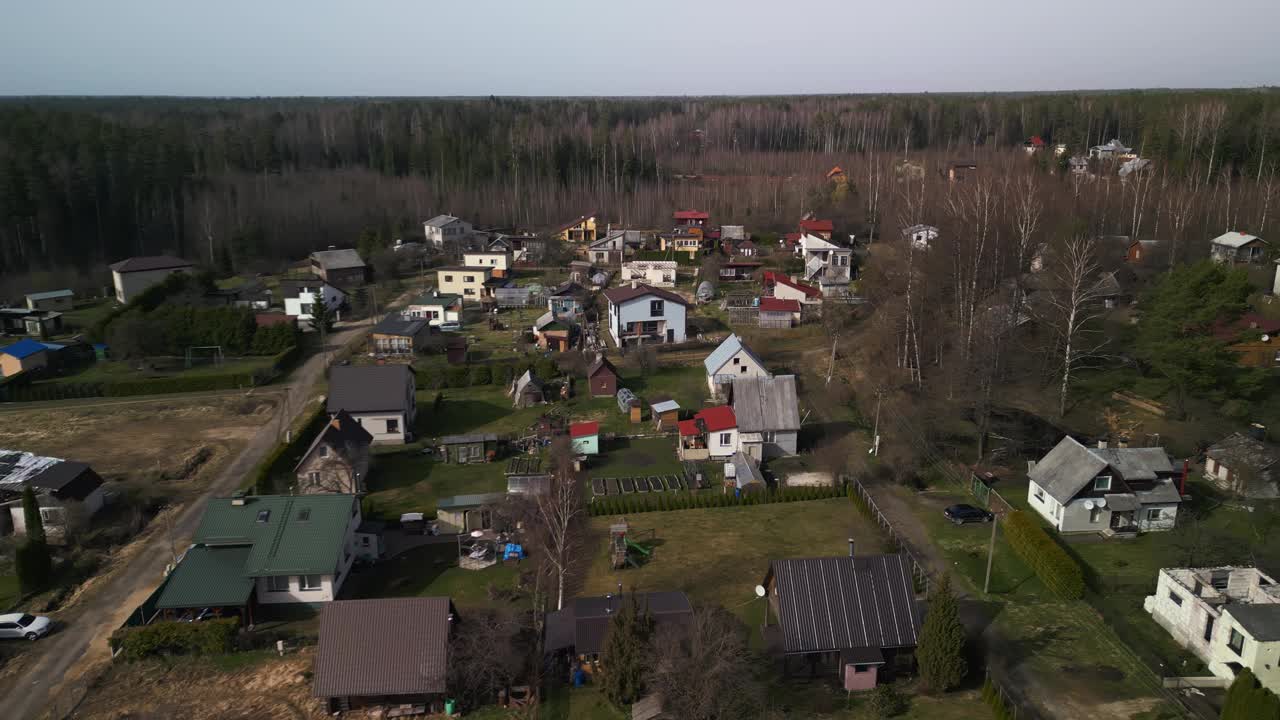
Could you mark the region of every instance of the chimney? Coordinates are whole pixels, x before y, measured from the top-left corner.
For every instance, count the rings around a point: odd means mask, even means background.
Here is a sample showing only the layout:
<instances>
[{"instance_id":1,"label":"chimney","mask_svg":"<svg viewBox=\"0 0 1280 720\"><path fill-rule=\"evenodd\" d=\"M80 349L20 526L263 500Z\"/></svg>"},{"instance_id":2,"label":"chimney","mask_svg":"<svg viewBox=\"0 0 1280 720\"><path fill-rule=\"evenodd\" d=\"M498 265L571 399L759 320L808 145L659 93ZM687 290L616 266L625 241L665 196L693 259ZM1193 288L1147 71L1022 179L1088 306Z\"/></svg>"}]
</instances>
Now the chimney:
<instances>
[{"instance_id":1,"label":"chimney","mask_svg":"<svg viewBox=\"0 0 1280 720\"><path fill-rule=\"evenodd\" d=\"M330 424L333 428L341 430L341 423L339 415L335 415L331 420Z\"/></svg>"},{"instance_id":2,"label":"chimney","mask_svg":"<svg viewBox=\"0 0 1280 720\"><path fill-rule=\"evenodd\" d=\"M246 504L246 493L242 490L236 492L232 495L231 504L233 506L242 506Z\"/></svg>"},{"instance_id":3,"label":"chimney","mask_svg":"<svg viewBox=\"0 0 1280 720\"><path fill-rule=\"evenodd\" d=\"M855 539L851 537L847 539L849 556L851 558L855 557Z\"/></svg>"},{"instance_id":4,"label":"chimney","mask_svg":"<svg viewBox=\"0 0 1280 720\"><path fill-rule=\"evenodd\" d=\"M1109 443L1105 440L1097 440L1097 449L1107 449Z\"/></svg>"},{"instance_id":5,"label":"chimney","mask_svg":"<svg viewBox=\"0 0 1280 720\"><path fill-rule=\"evenodd\" d=\"M638 284L638 280L632 279L631 284L631 288L633 289L637 288Z\"/></svg>"}]
</instances>

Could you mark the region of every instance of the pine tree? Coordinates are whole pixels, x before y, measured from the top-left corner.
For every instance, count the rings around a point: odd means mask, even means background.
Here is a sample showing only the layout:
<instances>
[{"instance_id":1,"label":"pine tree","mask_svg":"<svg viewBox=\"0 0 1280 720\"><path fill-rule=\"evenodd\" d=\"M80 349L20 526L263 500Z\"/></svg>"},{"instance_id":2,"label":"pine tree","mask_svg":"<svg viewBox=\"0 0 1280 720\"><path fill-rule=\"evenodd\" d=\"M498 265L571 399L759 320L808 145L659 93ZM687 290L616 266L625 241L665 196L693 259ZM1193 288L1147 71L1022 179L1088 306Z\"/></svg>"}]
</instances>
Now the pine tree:
<instances>
[{"instance_id":1,"label":"pine tree","mask_svg":"<svg viewBox=\"0 0 1280 720\"><path fill-rule=\"evenodd\" d=\"M922 683L931 691L944 691L957 687L963 679L967 671L966 648L966 632L959 619L957 603L951 591L950 577L944 574L930 595L927 612L920 634L917 655Z\"/></svg>"},{"instance_id":2,"label":"pine tree","mask_svg":"<svg viewBox=\"0 0 1280 720\"><path fill-rule=\"evenodd\" d=\"M47 543L47 537L40 512L38 500L32 486L28 484L24 487L22 495L22 504L27 540L32 542Z\"/></svg>"},{"instance_id":3,"label":"pine tree","mask_svg":"<svg viewBox=\"0 0 1280 720\"><path fill-rule=\"evenodd\" d=\"M609 632L602 652L603 670L603 691L614 705L621 707L634 702L641 697L644 690L645 661L653 631L653 620L647 609L640 607L633 594L630 599L620 603L621 607L611 620Z\"/></svg>"}]
</instances>

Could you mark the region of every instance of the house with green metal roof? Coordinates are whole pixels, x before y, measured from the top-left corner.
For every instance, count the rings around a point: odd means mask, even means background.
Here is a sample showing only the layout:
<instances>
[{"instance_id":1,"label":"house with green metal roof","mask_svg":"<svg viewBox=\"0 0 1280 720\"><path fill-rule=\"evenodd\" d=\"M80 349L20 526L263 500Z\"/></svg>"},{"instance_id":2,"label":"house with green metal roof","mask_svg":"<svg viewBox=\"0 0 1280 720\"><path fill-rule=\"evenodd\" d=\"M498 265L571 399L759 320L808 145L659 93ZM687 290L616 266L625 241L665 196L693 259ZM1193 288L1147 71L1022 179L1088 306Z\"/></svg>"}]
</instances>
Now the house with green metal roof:
<instances>
[{"instance_id":1,"label":"house with green metal roof","mask_svg":"<svg viewBox=\"0 0 1280 720\"><path fill-rule=\"evenodd\" d=\"M412 301L406 309L406 313L415 318L424 318L429 320L429 324L435 326L447 322L461 322L462 296L455 294L441 293L436 289Z\"/></svg>"},{"instance_id":2,"label":"house with green metal roof","mask_svg":"<svg viewBox=\"0 0 1280 720\"><path fill-rule=\"evenodd\" d=\"M209 609L216 614L239 614L250 623L257 605L290 604L318 605L336 598L354 560L355 532L362 522L358 497L348 494L288 496L236 496L211 500L190 546L160 588L155 606L166 618Z\"/></svg>"}]
</instances>

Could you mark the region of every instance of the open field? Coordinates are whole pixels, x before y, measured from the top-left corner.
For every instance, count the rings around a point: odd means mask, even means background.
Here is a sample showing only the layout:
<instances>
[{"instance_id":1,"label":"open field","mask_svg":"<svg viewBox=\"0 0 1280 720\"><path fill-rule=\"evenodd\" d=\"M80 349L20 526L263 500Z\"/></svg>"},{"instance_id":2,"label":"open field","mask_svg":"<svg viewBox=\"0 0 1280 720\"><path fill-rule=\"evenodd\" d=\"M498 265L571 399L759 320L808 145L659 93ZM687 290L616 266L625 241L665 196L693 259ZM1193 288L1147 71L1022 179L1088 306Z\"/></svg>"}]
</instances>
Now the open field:
<instances>
[{"instance_id":1,"label":"open field","mask_svg":"<svg viewBox=\"0 0 1280 720\"><path fill-rule=\"evenodd\" d=\"M190 368L186 367L185 358L177 357L156 358L149 360L145 368L140 370L134 364L111 360L99 360L86 366L78 372L61 375L37 382L37 385L54 383L69 384L184 377L200 377L220 375L248 375L271 366L274 356L247 356L238 358L230 358L221 363L216 364L203 358L196 360Z\"/></svg>"},{"instance_id":2,"label":"open field","mask_svg":"<svg viewBox=\"0 0 1280 720\"><path fill-rule=\"evenodd\" d=\"M141 479L145 474L173 472L201 448L208 448L213 454L201 467L201 477L231 457L269 418L278 400L274 393L260 391L253 394L222 394L192 398L176 396L161 399L89 401L71 406L17 407L2 413L6 426L4 446L86 462L108 480ZM176 481L171 489L182 490L186 484Z\"/></svg>"}]
</instances>

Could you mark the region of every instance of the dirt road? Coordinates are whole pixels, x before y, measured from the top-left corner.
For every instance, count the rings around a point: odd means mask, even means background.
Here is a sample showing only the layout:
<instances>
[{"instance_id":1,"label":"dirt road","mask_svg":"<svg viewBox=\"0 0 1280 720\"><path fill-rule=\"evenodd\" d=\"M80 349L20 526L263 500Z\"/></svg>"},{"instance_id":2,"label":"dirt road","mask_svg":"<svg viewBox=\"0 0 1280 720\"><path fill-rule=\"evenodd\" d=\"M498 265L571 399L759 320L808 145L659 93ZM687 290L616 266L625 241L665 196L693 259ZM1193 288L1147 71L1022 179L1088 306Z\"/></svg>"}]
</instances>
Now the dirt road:
<instances>
[{"instance_id":1,"label":"dirt road","mask_svg":"<svg viewBox=\"0 0 1280 720\"><path fill-rule=\"evenodd\" d=\"M171 562L170 533L155 532L145 539L124 566L103 579L68 615L58 618L66 626L43 641L31 651L36 655L19 674L0 687L0 697L5 697L4 717L19 720L47 716L63 717L77 704L94 675L87 670L108 657L106 639L161 580L166 563ZM172 524L172 535L180 548L193 533L210 498L231 493L241 481L273 448L277 439L277 424L271 421L260 428L245 447L199 497L177 511ZM277 412L289 412L289 423L304 411L309 392L323 377L329 352L320 352L308 359L295 373L285 389L288 399ZM328 338L327 351L339 348L370 329L364 324L335 332Z\"/></svg>"}]
</instances>

